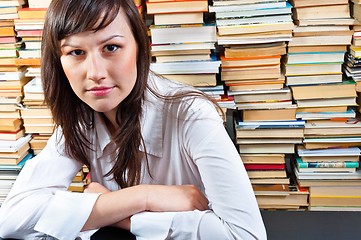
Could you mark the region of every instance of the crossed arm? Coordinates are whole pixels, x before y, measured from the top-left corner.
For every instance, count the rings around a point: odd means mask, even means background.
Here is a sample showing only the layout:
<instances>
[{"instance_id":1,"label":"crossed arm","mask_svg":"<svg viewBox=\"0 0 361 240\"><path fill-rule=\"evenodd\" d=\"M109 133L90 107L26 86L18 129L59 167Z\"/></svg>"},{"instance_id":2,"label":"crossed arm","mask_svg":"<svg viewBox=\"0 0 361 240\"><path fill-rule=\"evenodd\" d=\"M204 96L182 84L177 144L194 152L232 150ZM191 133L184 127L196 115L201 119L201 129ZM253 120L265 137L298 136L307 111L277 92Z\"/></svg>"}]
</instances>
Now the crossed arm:
<instances>
[{"instance_id":1,"label":"crossed arm","mask_svg":"<svg viewBox=\"0 0 361 240\"><path fill-rule=\"evenodd\" d=\"M208 209L208 200L197 188L192 185L171 186L159 185L139 185L119 190L112 192L102 185L93 181L87 187L85 192L94 193L101 193L95 204L91 213L82 230L88 230L110 225L130 230L130 217L134 214L146 211L162 212L169 211L181 211L204 210Z\"/></svg>"}]
</instances>

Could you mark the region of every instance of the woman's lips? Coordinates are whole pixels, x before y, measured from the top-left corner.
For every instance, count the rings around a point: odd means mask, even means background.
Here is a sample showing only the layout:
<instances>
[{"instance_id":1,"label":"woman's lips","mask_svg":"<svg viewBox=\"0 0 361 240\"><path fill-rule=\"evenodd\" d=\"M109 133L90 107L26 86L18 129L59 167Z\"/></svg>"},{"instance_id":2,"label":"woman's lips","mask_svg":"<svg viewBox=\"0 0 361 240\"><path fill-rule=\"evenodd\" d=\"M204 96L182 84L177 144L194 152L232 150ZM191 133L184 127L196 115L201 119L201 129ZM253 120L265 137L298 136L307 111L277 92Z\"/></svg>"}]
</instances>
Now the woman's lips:
<instances>
[{"instance_id":1,"label":"woman's lips","mask_svg":"<svg viewBox=\"0 0 361 240\"><path fill-rule=\"evenodd\" d=\"M91 94L95 95L96 96L104 96L108 94L113 88L114 87L96 87L98 88L93 88L89 90Z\"/></svg>"}]
</instances>

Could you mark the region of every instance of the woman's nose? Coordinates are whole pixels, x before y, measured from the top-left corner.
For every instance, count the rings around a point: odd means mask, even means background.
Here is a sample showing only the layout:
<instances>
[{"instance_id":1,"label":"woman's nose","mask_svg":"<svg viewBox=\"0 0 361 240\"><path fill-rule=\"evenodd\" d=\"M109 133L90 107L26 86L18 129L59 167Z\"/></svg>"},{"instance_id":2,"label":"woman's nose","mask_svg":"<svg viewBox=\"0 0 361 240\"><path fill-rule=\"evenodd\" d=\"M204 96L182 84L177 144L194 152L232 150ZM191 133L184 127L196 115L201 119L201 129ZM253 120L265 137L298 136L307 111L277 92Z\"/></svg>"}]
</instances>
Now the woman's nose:
<instances>
[{"instance_id":1,"label":"woman's nose","mask_svg":"<svg viewBox=\"0 0 361 240\"><path fill-rule=\"evenodd\" d=\"M88 79L95 81L98 81L104 79L106 76L106 61L99 55L88 55L87 64L87 75Z\"/></svg>"}]
</instances>

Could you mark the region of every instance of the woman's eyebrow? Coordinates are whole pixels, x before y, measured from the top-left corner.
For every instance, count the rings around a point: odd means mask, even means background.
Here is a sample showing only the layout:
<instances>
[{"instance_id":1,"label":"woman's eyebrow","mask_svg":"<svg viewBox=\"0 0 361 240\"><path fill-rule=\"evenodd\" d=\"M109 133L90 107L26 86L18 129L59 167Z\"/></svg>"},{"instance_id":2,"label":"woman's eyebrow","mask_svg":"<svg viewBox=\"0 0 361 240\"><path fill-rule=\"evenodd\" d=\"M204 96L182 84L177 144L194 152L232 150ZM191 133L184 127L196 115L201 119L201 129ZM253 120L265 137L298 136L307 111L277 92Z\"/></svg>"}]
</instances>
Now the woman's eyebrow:
<instances>
[{"instance_id":1,"label":"woman's eyebrow","mask_svg":"<svg viewBox=\"0 0 361 240\"><path fill-rule=\"evenodd\" d=\"M102 44L106 42L115 38L124 38L124 36L123 35L115 34L116 35L112 35L106 38L101 41L100 40L100 44ZM64 43L60 46L61 48L66 47L80 47L76 44L74 44L70 42L64 41Z\"/></svg>"},{"instance_id":2,"label":"woman's eyebrow","mask_svg":"<svg viewBox=\"0 0 361 240\"><path fill-rule=\"evenodd\" d=\"M123 35L115 34L116 35L112 35L105 39L100 42L102 44L106 42L115 38L119 38L117 37L121 38L125 38L124 37Z\"/></svg>"}]
</instances>

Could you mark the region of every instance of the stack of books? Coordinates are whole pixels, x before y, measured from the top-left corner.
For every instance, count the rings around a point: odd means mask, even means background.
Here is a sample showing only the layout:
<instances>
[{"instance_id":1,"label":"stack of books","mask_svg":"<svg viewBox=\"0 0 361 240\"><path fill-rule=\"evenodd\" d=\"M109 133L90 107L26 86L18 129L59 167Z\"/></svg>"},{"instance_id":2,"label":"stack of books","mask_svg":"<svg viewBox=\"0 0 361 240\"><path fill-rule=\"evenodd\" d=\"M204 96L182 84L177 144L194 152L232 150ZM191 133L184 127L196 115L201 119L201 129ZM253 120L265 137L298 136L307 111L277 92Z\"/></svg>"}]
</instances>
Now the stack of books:
<instances>
[{"instance_id":1,"label":"stack of books","mask_svg":"<svg viewBox=\"0 0 361 240\"><path fill-rule=\"evenodd\" d=\"M173 80L181 82L194 86L211 86L213 87L217 85L216 75L219 71L220 62L214 52L216 39L216 29L215 25L205 20L205 15L208 11L208 0L189 0L179 1L171 0L163 1L151 0L146 2L147 10L148 15L155 17L153 23L150 27L151 47L152 56L154 60L151 65L151 70Z\"/></svg>"},{"instance_id":2,"label":"stack of books","mask_svg":"<svg viewBox=\"0 0 361 240\"><path fill-rule=\"evenodd\" d=\"M1 1L0 4L0 114L0 118L19 118L20 116L15 106L21 102L22 93L21 89L23 85L27 80L24 76L25 70L23 67L17 65L18 51L22 43L20 39L16 35L14 27L14 19L18 18L18 10L22 8L25 2L20 0L18 1Z\"/></svg>"},{"instance_id":3,"label":"stack of books","mask_svg":"<svg viewBox=\"0 0 361 240\"><path fill-rule=\"evenodd\" d=\"M252 184L255 190L256 197L261 208L293 209L307 206L307 198L308 193L307 189L300 189L295 182L290 180L285 167L290 164L290 156L294 155L295 145L302 143L303 135L304 121L295 120L295 110L291 121L286 115L283 120L280 114L274 114L279 118L275 121L269 121L273 117L269 116L267 120L260 118L257 120L250 120L246 117L241 121L236 124L236 134L240 155Z\"/></svg>"},{"instance_id":4,"label":"stack of books","mask_svg":"<svg viewBox=\"0 0 361 240\"><path fill-rule=\"evenodd\" d=\"M305 146L299 146L298 151L298 157L294 165L294 170L297 181L302 187L309 187L310 194L309 205L309 210L334 210L338 211L355 210L361 211L360 196L361 189L360 154L360 148L351 146L360 145L361 141L361 137L346 137L342 139L336 138L306 140ZM354 189L359 194L354 194L350 189ZM343 145L346 147L341 148Z\"/></svg>"},{"instance_id":5,"label":"stack of books","mask_svg":"<svg viewBox=\"0 0 361 240\"><path fill-rule=\"evenodd\" d=\"M223 1L213 0L213 6L209 7L210 11L215 12L217 28L218 44L225 48L220 53L222 62L221 73L221 80L228 86L230 91L244 90L275 89L283 88L285 79L281 73L280 60L282 55L286 53L285 46L285 42L291 40L293 25L291 14L291 6L285 1L260 1L256 0L248 1Z\"/></svg>"},{"instance_id":6,"label":"stack of books","mask_svg":"<svg viewBox=\"0 0 361 240\"><path fill-rule=\"evenodd\" d=\"M29 142L32 136L21 133L15 137L9 138L10 137L5 138L0 136L0 205L2 204L10 190L18 175L27 160L32 158L33 155L29 152Z\"/></svg>"},{"instance_id":7,"label":"stack of books","mask_svg":"<svg viewBox=\"0 0 361 240\"><path fill-rule=\"evenodd\" d=\"M40 65L41 49L41 42L42 32L44 24L44 20L47 8L45 6L40 8L26 7L19 10L19 18L15 20L15 28L17 32L18 37L22 38L24 44L19 51L19 62L24 65L37 67Z\"/></svg>"},{"instance_id":8,"label":"stack of books","mask_svg":"<svg viewBox=\"0 0 361 240\"><path fill-rule=\"evenodd\" d=\"M2 204L10 190L21 168L27 157L29 146L30 135L25 137L25 132L23 127L23 123L20 117L20 112L18 109L22 99L22 87L29 79L25 77L26 68L17 65L18 51L22 42L16 35L14 27L14 19L18 18L18 10L22 8L26 1L20 0L18 1L0 1L0 205Z\"/></svg>"},{"instance_id":9,"label":"stack of books","mask_svg":"<svg viewBox=\"0 0 361 240\"><path fill-rule=\"evenodd\" d=\"M48 8L52 0L27 0L29 8Z\"/></svg>"},{"instance_id":10,"label":"stack of books","mask_svg":"<svg viewBox=\"0 0 361 240\"><path fill-rule=\"evenodd\" d=\"M292 88L294 98L297 102L298 112L345 112L345 110L337 110L329 107L355 105L352 89L354 85L343 84L342 67L347 47L351 44L352 34L350 27L354 24L354 19L350 17L349 5L347 0L328 0L320 2L305 0L292 0L294 21L297 25L293 31L293 37L288 46L288 55L284 59L283 63L286 74L286 84ZM325 95L321 94L317 96L300 96L299 93L315 93L319 91L326 91ZM345 94L336 94L339 90ZM348 93L344 93L344 89L348 89Z\"/></svg>"},{"instance_id":11,"label":"stack of books","mask_svg":"<svg viewBox=\"0 0 361 240\"><path fill-rule=\"evenodd\" d=\"M83 192L85 188L85 187L90 181L89 177L88 179L87 177L88 173L86 172L85 168L82 168L76 175L72 181L72 182L68 188L68 191L77 192Z\"/></svg>"},{"instance_id":12,"label":"stack of books","mask_svg":"<svg viewBox=\"0 0 361 240\"><path fill-rule=\"evenodd\" d=\"M42 85L40 77L33 77L24 87L24 92L23 107L21 110L21 114L24 124L25 132L33 136L32 140L30 141L30 145L35 155L39 153L45 146L49 138L53 132L55 125L53 121L52 115L49 108L44 104L44 97Z\"/></svg>"},{"instance_id":13,"label":"stack of books","mask_svg":"<svg viewBox=\"0 0 361 240\"><path fill-rule=\"evenodd\" d=\"M361 102L361 2L357 0L353 0L351 4L352 14L355 20L355 23L353 27L353 31L354 31L352 40L352 44L348 50L346 60L344 66L344 70L348 77L352 78L356 83L356 90L358 94L357 102L360 106ZM361 109L359 106L358 110L361 114Z\"/></svg>"},{"instance_id":14,"label":"stack of books","mask_svg":"<svg viewBox=\"0 0 361 240\"><path fill-rule=\"evenodd\" d=\"M217 27L218 41L219 45L240 44L252 44L270 42L282 42L289 41L292 35L293 24L291 16L291 5L284 0L239 0L231 1L213 0L213 5L209 7L209 11L215 13Z\"/></svg>"}]
</instances>

